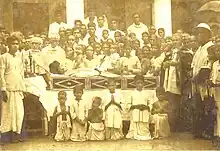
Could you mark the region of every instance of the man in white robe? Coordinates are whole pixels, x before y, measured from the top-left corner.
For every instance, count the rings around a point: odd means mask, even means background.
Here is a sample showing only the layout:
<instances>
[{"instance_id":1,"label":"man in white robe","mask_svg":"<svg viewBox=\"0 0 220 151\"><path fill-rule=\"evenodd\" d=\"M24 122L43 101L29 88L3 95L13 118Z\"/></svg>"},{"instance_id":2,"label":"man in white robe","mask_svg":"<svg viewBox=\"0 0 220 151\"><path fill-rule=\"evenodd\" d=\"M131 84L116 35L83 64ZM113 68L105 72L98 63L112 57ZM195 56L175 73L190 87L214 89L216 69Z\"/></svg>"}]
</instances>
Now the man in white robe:
<instances>
[{"instance_id":1,"label":"man in white robe","mask_svg":"<svg viewBox=\"0 0 220 151\"><path fill-rule=\"evenodd\" d=\"M142 39L142 33L144 32L148 32L148 27L144 24L141 22L140 21L140 15L138 13L134 13L132 17L133 17L133 22L134 22L133 24L129 26L127 30L128 34L133 33L137 34L136 35L136 37L140 42Z\"/></svg>"},{"instance_id":2,"label":"man in white robe","mask_svg":"<svg viewBox=\"0 0 220 151\"><path fill-rule=\"evenodd\" d=\"M150 131L149 129L150 115L151 115L150 111L152 104L152 102L150 102L149 98L143 90L144 77L141 75L136 75L134 79L136 86L136 90L132 93L131 98L131 105L130 110L131 114L131 122L129 131L126 137L126 138L140 140L147 140L151 139Z\"/></svg>"},{"instance_id":3,"label":"man in white robe","mask_svg":"<svg viewBox=\"0 0 220 151\"><path fill-rule=\"evenodd\" d=\"M0 130L2 134L1 138L3 142L6 141L10 141L15 142L22 141L21 138L20 133L21 135L22 130L24 115L23 97L23 93L25 90L25 85L23 79L24 72L22 64L22 60L20 56L15 52L18 52L19 44L19 40L16 36L12 36L7 39L9 48L9 52L6 53L1 56L0 61L0 90L1 88L3 98L1 103L2 107L1 112L1 128ZM10 137L13 139L11 140L4 140L8 138L6 137Z\"/></svg>"},{"instance_id":4,"label":"man in white robe","mask_svg":"<svg viewBox=\"0 0 220 151\"><path fill-rule=\"evenodd\" d=\"M105 118L106 136L106 140L118 140L123 138L124 137L122 131L122 110L121 103L124 102L123 99L120 94L115 91L116 86L116 82L112 79L110 79L108 83L108 85L109 93L104 96L103 101L104 99L105 114Z\"/></svg>"},{"instance_id":5,"label":"man in white robe","mask_svg":"<svg viewBox=\"0 0 220 151\"><path fill-rule=\"evenodd\" d=\"M211 35L212 35L210 27L205 23L200 23L196 28L199 45L199 47L195 54L193 58L191 68L192 66L193 72L193 79L196 79L201 69L205 67L205 68L209 68L208 57L207 49L214 44L210 41ZM194 96L196 103L195 113L197 118L195 119L194 124L194 136L198 138L202 137L202 131L203 131L201 127L202 125L201 120L200 120L202 117L201 113L204 112L202 108L202 104L204 99L207 98L207 91L206 87L203 82L199 84L197 83L193 83L193 88L192 93ZM201 96L201 100L200 98Z\"/></svg>"},{"instance_id":6,"label":"man in white robe","mask_svg":"<svg viewBox=\"0 0 220 151\"><path fill-rule=\"evenodd\" d=\"M50 36L54 34L59 34L59 30L62 26L63 27L66 29L67 28L67 24L61 21L61 12L57 12L56 17L56 21L50 24L49 27L48 37L52 37Z\"/></svg>"}]
</instances>

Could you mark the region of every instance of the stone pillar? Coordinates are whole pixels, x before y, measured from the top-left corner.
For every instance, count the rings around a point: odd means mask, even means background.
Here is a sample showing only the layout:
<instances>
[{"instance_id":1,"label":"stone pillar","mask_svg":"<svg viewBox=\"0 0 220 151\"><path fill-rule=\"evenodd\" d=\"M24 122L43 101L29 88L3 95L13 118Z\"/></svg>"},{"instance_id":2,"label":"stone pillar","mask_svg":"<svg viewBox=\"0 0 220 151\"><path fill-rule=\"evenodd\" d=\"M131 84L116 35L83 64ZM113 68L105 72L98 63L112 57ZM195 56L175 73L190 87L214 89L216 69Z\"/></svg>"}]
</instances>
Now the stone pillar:
<instances>
[{"instance_id":1,"label":"stone pillar","mask_svg":"<svg viewBox=\"0 0 220 151\"><path fill-rule=\"evenodd\" d=\"M171 36L172 34L172 24L171 7L171 0L155 0L154 3L154 9L155 15L154 17L155 25L157 29L160 28L164 28L166 33L166 36ZM181 15L180 16L181 18Z\"/></svg>"},{"instance_id":2,"label":"stone pillar","mask_svg":"<svg viewBox=\"0 0 220 151\"><path fill-rule=\"evenodd\" d=\"M66 0L66 12L67 24L69 27L73 27L74 25L74 21L80 19L78 20L83 20L84 18L84 0Z\"/></svg>"}]
</instances>

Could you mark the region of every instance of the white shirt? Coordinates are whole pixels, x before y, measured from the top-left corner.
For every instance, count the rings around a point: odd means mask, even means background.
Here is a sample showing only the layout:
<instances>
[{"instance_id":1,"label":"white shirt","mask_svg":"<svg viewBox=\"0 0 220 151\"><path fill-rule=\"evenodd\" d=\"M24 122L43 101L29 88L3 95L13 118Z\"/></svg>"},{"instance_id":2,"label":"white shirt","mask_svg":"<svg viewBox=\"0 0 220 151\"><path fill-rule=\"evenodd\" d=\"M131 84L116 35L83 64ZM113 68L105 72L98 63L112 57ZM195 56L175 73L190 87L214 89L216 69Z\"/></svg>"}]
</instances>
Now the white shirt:
<instances>
[{"instance_id":1,"label":"white shirt","mask_svg":"<svg viewBox=\"0 0 220 151\"><path fill-rule=\"evenodd\" d=\"M132 93L131 100L131 105L145 105L150 107L151 109L152 104L151 104L148 96L147 96L145 91L140 91L136 90ZM150 112L147 110L141 111L138 109L134 109L134 111L133 109L131 113L132 115L132 121L137 122L148 122L149 120Z\"/></svg>"},{"instance_id":2,"label":"white shirt","mask_svg":"<svg viewBox=\"0 0 220 151\"><path fill-rule=\"evenodd\" d=\"M148 28L145 24L141 23L139 24L141 25L135 25L133 22L133 24L129 26L127 30L128 34L133 33L137 34L136 35L136 38L141 41L142 39L142 33L144 32L148 32Z\"/></svg>"},{"instance_id":3,"label":"white shirt","mask_svg":"<svg viewBox=\"0 0 220 151\"><path fill-rule=\"evenodd\" d=\"M14 56L9 53L6 53L2 55L0 59L0 86L1 90L16 91L24 91L26 90L25 85L23 80L24 72L22 63L22 59L21 59L20 55L16 55Z\"/></svg>"},{"instance_id":4,"label":"white shirt","mask_svg":"<svg viewBox=\"0 0 220 151\"><path fill-rule=\"evenodd\" d=\"M213 42L210 41L208 42L203 46L200 46L196 52L193 58L191 67L193 68L193 77L194 77L198 74L200 70L203 66L207 66L208 64L208 54L207 50L210 46L214 45Z\"/></svg>"},{"instance_id":5,"label":"white shirt","mask_svg":"<svg viewBox=\"0 0 220 151\"><path fill-rule=\"evenodd\" d=\"M56 22L54 22L50 24L49 27L48 37L52 37L50 36L52 35L56 34L54 35L59 34L59 30L62 26L63 27L66 29L67 28L67 24L62 22L59 24Z\"/></svg>"}]
</instances>

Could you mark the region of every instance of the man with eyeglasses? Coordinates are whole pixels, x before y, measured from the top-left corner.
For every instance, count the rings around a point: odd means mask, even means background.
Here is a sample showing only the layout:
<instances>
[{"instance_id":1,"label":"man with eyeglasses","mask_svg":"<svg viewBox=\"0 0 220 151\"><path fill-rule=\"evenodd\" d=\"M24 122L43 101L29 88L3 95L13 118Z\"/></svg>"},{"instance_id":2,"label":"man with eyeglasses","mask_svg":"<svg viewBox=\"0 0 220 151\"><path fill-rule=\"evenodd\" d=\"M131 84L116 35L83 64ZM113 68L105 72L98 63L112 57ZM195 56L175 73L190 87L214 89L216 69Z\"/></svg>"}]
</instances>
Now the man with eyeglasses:
<instances>
[{"instance_id":1,"label":"man with eyeglasses","mask_svg":"<svg viewBox=\"0 0 220 151\"><path fill-rule=\"evenodd\" d=\"M144 32L148 32L148 27L140 21L140 15L138 13L134 13L132 17L133 17L133 24L129 26L127 30L128 34L133 33L135 33L138 40L141 40L142 36L143 31Z\"/></svg>"}]
</instances>

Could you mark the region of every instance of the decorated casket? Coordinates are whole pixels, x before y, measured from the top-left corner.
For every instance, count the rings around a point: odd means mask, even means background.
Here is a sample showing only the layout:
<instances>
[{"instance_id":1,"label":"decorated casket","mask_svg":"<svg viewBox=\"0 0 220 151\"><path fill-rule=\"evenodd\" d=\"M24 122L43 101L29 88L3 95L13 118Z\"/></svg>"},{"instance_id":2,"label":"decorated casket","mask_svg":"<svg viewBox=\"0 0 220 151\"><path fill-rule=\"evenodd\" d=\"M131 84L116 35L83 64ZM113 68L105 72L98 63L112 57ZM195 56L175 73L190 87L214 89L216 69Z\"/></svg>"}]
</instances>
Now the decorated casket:
<instances>
[{"instance_id":1,"label":"decorated casket","mask_svg":"<svg viewBox=\"0 0 220 151\"><path fill-rule=\"evenodd\" d=\"M78 70L74 73L67 75L57 75L55 74L51 75L52 79L50 87L50 89L55 90L67 90L72 89L76 86L78 85L83 86L86 90L93 89L106 89L106 85L108 78L113 78L116 80L117 84L117 89L121 89L123 90L136 88L135 87L134 79L135 75L118 75L107 72L104 72L100 73L94 70L86 69L81 69L79 70ZM153 89L157 87L159 82L158 81L158 77L153 77L145 76L144 87L146 89Z\"/></svg>"}]
</instances>

